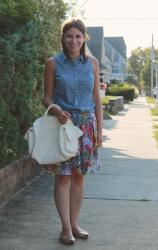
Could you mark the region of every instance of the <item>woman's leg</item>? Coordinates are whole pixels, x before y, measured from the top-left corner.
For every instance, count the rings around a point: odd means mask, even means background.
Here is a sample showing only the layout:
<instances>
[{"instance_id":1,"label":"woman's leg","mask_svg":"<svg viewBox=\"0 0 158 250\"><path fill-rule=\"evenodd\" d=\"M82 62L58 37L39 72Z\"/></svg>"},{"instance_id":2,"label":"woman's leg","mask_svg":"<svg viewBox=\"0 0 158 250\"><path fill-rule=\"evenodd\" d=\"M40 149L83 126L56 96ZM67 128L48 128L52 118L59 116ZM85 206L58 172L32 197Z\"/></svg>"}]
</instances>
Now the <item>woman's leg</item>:
<instances>
[{"instance_id":1,"label":"woman's leg","mask_svg":"<svg viewBox=\"0 0 158 250\"><path fill-rule=\"evenodd\" d=\"M78 225L78 220L79 214L81 207L83 198L84 182L84 177L83 175L75 174L77 175L72 175L71 178L70 195L70 216L72 231L78 230L80 229Z\"/></svg>"},{"instance_id":2,"label":"woman's leg","mask_svg":"<svg viewBox=\"0 0 158 250\"><path fill-rule=\"evenodd\" d=\"M70 220L70 180L70 176L57 176L55 177L54 194L54 198L59 215L61 220L62 226L62 234L65 235L72 235L71 225Z\"/></svg>"}]
</instances>

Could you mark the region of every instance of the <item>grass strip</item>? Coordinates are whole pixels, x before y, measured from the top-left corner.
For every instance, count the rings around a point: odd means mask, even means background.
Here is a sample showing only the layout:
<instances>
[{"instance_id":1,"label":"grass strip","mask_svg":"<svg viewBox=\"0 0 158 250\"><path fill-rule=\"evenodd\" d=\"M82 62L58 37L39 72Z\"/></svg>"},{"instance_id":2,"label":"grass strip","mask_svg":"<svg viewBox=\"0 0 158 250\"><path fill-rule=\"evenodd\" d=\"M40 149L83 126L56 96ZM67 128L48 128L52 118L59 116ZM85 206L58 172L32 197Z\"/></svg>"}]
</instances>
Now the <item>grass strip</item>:
<instances>
[{"instance_id":1,"label":"grass strip","mask_svg":"<svg viewBox=\"0 0 158 250\"><path fill-rule=\"evenodd\" d=\"M156 101L153 97L147 96L146 99L149 104L156 104Z\"/></svg>"}]
</instances>

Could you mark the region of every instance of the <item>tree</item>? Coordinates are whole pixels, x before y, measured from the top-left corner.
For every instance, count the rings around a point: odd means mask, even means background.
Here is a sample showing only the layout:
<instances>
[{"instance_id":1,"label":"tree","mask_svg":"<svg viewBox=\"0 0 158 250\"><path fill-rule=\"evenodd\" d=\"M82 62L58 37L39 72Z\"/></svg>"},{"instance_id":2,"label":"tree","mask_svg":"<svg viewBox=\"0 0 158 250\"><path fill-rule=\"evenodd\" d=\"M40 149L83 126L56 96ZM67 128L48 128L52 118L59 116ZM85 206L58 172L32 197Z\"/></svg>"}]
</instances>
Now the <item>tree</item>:
<instances>
[{"instance_id":1,"label":"tree","mask_svg":"<svg viewBox=\"0 0 158 250\"><path fill-rule=\"evenodd\" d=\"M150 56L151 50L150 48L143 49L139 47L138 48L132 51L131 55L128 60L129 68L129 72L130 74L134 74L137 78L137 84L142 91L143 88L148 95L150 91L151 79L151 60ZM158 50L154 50L155 57L155 61L158 61ZM155 79L154 80L155 82Z\"/></svg>"},{"instance_id":2,"label":"tree","mask_svg":"<svg viewBox=\"0 0 158 250\"><path fill-rule=\"evenodd\" d=\"M145 50L142 50L139 46L138 48L132 51L131 54L131 55L128 61L131 69L132 70L132 74L133 72L137 77L138 81L140 78L140 73L144 66L146 62L146 54L147 54Z\"/></svg>"},{"instance_id":3,"label":"tree","mask_svg":"<svg viewBox=\"0 0 158 250\"><path fill-rule=\"evenodd\" d=\"M89 0L65 0L65 3L66 1L69 5L69 14L68 12L69 17L77 17L85 19L84 18L85 11L84 9L85 3L86 5Z\"/></svg>"}]
</instances>

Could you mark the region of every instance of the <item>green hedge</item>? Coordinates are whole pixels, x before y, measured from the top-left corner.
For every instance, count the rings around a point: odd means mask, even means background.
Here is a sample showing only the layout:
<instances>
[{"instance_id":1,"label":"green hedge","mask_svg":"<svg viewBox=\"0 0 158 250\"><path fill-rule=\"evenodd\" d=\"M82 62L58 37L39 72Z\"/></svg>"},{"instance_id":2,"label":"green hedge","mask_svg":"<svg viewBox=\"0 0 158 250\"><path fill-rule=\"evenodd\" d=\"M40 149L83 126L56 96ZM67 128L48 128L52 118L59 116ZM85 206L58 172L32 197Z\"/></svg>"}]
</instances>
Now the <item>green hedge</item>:
<instances>
[{"instance_id":1,"label":"green hedge","mask_svg":"<svg viewBox=\"0 0 158 250\"><path fill-rule=\"evenodd\" d=\"M55 53L59 50L59 41L60 25L67 13L68 7L63 0L54 1L50 0L3 0L0 4L0 167L2 167L14 160L22 156L26 150L26 143L23 138L26 130L31 125L33 120L43 112L42 102L43 94L43 69L47 58Z\"/></svg>"},{"instance_id":2,"label":"green hedge","mask_svg":"<svg viewBox=\"0 0 158 250\"><path fill-rule=\"evenodd\" d=\"M107 95L118 96L123 96L124 98L124 100L129 101L133 101L133 100L135 97L135 91L134 87L129 86L125 85L125 86L120 85L122 86L116 85L112 85L108 86L106 93Z\"/></svg>"}]
</instances>

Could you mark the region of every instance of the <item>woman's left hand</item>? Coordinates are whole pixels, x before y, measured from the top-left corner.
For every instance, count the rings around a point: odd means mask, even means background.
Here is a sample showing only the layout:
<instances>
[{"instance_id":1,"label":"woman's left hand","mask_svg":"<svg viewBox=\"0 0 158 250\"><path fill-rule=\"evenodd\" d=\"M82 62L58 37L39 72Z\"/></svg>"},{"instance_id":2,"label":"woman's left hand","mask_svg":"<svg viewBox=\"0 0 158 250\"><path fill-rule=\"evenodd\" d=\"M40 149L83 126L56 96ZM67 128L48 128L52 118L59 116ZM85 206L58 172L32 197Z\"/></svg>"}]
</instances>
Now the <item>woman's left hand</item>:
<instances>
[{"instance_id":1,"label":"woman's left hand","mask_svg":"<svg viewBox=\"0 0 158 250\"><path fill-rule=\"evenodd\" d=\"M97 147L103 146L102 145L103 139L102 132L98 132L97 135Z\"/></svg>"}]
</instances>

